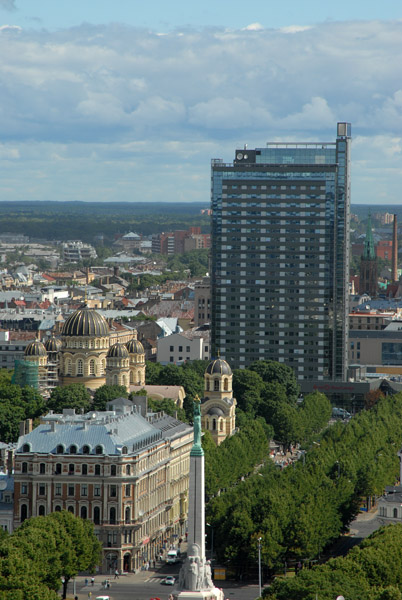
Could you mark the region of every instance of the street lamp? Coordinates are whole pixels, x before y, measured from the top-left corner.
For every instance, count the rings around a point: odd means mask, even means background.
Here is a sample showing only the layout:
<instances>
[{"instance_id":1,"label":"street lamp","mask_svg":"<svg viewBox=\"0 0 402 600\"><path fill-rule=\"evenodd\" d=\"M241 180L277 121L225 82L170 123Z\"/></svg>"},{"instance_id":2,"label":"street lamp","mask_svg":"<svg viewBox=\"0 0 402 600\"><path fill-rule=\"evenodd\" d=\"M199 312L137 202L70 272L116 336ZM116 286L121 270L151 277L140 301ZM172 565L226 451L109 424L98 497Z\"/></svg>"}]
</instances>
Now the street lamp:
<instances>
[{"instance_id":1,"label":"street lamp","mask_svg":"<svg viewBox=\"0 0 402 600\"><path fill-rule=\"evenodd\" d=\"M261 572L261 543L262 537L259 537L258 540L258 549L259 577L259 597L263 596L262 595L262 591Z\"/></svg>"}]
</instances>

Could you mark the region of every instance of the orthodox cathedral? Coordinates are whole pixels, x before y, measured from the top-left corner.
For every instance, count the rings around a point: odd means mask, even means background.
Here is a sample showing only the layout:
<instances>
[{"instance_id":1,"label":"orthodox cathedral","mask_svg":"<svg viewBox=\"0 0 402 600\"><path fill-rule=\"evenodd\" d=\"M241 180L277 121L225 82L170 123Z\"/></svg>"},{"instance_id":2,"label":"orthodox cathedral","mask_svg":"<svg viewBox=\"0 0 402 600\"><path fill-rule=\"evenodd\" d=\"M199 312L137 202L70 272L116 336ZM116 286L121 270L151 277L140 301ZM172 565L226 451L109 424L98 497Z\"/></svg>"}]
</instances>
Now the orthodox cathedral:
<instances>
[{"instance_id":1,"label":"orthodox cathedral","mask_svg":"<svg viewBox=\"0 0 402 600\"><path fill-rule=\"evenodd\" d=\"M137 339L137 332L114 322L109 324L105 318L93 309L84 306L68 317L64 324L59 338L51 337L44 343L38 340L31 342L25 349L25 360L34 363L38 366L39 386L41 390L50 389L56 386L74 383L81 383L91 390L95 390L104 384L113 385L122 385L130 392L130 385L145 385L145 352L143 346Z\"/></svg>"}]
</instances>

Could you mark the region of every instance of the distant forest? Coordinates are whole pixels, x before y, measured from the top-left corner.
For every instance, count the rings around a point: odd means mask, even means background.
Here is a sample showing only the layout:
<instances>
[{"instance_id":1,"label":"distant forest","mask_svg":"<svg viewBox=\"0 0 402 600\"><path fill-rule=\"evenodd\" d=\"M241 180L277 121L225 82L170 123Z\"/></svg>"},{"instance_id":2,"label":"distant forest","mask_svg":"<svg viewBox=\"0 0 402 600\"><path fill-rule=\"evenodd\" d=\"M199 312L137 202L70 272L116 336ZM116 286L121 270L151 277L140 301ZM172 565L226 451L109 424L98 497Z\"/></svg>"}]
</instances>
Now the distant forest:
<instances>
[{"instance_id":1,"label":"distant forest","mask_svg":"<svg viewBox=\"0 0 402 600\"><path fill-rule=\"evenodd\" d=\"M209 209L209 203L123 203L35 201L23 201L21 202L0 202L0 234L9 232L23 234L35 239L59 240L63 241L77 239L90 243L95 241L96 236L103 234L106 245L112 242L117 234L122 234L132 231L146 236L157 233L179 229L186 229L191 226L200 226L203 234L210 232L210 216L201 214L201 209ZM402 206L352 204L351 212L358 215L359 219L366 219L369 211L373 214L377 212L386 212L398 214L398 222L402 223Z\"/></svg>"},{"instance_id":2,"label":"distant forest","mask_svg":"<svg viewBox=\"0 0 402 600\"><path fill-rule=\"evenodd\" d=\"M210 208L204 203L118 203L54 202L27 201L25 202L0 202L0 233L19 233L35 239L58 240L69 240L78 239L92 244L96 236L103 234L106 243L113 241L117 234L124 234L130 231L147 236L158 232L185 229L191 226L200 226L203 233L208 233L210 228L210 216L201 214L201 209Z\"/></svg>"}]
</instances>

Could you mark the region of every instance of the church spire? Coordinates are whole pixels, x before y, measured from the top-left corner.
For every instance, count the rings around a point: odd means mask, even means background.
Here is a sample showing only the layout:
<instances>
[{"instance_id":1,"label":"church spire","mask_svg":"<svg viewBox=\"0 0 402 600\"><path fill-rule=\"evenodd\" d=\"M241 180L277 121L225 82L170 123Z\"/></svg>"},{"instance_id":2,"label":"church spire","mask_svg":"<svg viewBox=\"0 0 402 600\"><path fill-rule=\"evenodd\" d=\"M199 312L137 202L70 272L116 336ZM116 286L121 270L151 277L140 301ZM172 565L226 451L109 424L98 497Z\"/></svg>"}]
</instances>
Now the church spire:
<instances>
[{"instance_id":1,"label":"church spire","mask_svg":"<svg viewBox=\"0 0 402 600\"><path fill-rule=\"evenodd\" d=\"M366 236L364 244L363 259L366 260L375 260L376 258L374 243L372 232L371 213L369 212L366 232Z\"/></svg>"}]
</instances>

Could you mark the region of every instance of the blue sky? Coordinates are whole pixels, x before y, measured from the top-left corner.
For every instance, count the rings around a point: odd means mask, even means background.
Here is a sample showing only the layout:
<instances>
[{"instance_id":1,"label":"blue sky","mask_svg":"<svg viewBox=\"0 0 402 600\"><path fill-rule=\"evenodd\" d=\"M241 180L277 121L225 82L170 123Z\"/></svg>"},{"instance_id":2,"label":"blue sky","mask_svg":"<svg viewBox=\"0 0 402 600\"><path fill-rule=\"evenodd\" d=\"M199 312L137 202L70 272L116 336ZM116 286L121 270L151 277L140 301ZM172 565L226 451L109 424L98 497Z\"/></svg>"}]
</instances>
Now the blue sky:
<instances>
[{"instance_id":1,"label":"blue sky","mask_svg":"<svg viewBox=\"0 0 402 600\"><path fill-rule=\"evenodd\" d=\"M317 0L254 0L250 2L243 0L205 0L198 2L179 0L155 0L148 2L140 0L2 0L3 7L14 8L12 22L23 27L43 27L52 30L80 25L85 22L95 24L122 23L136 27L143 27L164 31L190 26L201 27L220 27L241 28L258 21L264 28L279 28L294 24L309 25L326 21L370 20L377 19L384 20L402 18L402 3L398 0L386 0L382 2L371 0L339 0L335 1Z\"/></svg>"},{"instance_id":2,"label":"blue sky","mask_svg":"<svg viewBox=\"0 0 402 600\"><path fill-rule=\"evenodd\" d=\"M334 141L337 121L351 121L353 137L352 170L352 202L390 205L400 203L402 177L402 2L297 0L240 2L236 0L205 0L201 3L123 0L0 0L0 198L6 200L166 201L209 201L211 157L232 161L236 146L262 146L268 141Z\"/></svg>"}]
</instances>

